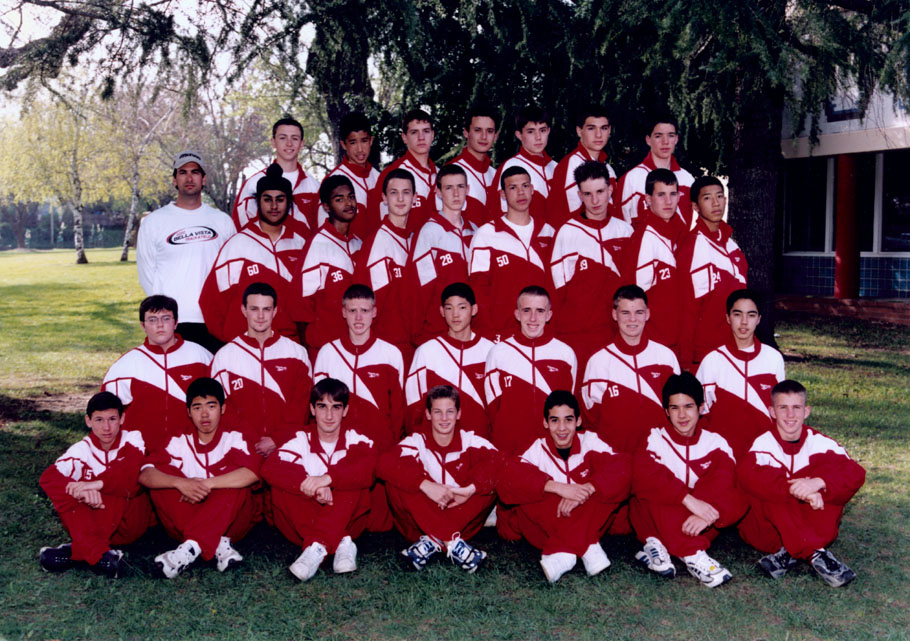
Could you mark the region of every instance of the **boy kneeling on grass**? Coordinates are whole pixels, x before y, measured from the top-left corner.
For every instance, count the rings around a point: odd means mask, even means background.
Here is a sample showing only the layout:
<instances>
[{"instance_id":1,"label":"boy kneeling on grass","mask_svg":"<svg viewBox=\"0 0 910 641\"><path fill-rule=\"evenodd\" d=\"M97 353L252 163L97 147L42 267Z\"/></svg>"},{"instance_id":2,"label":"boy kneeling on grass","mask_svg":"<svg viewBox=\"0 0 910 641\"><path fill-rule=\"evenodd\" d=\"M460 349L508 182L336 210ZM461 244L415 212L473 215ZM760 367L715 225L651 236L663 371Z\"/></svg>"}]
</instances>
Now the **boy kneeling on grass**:
<instances>
[{"instance_id":1,"label":"boy kneeling on grass","mask_svg":"<svg viewBox=\"0 0 910 641\"><path fill-rule=\"evenodd\" d=\"M503 503L517 508L500 512L498 527L509 539L516 540L523 536L530 544L542 550L541 565L548 582L555 583L564 574L572 569L580 555L588 576L594 576L610 566L610 562L599 541L613 520L621 502L628 498L631 478L630 456L617 453L594 432L575 432L581 425L579 403L573 394L564 390L555 390L545 399L543 424L546 435L537 439L522 454L507 461L497 484L497 491Z\"/></svg>"},{"instance_id":2,"label":"boy kneeling on grass","mask_svg":"<svg viewBox=\"0 0 910 641\"><path fill-rule=\"evenodd\" d=\"M240 431L228 431L219 429L225 408L223 387L213 379L204 377L194 380L187 389L186 404L195 429L169 439L164 448L151 453L139 476L139 482L151 490L151 497L162 525L170 537L183 542L176 548L155 557L155 562L166 578L175 578L201 555L206 560L216 559L218 571L223 572L243 560L242 556L230 545L247 534L258 516L250 487L258 481L260 457Z\"/></svg>"},{"instance_id":3,"label":"boy kneeling on grass","mask_svg":"<svg viewBox=\"0 0 910 641\"><path fill-rule=\"evenodd\" d=\"M312 578L328 554L334 553L333 569L336 574L356 571L357 548L353 540L365 530L370 506L370 488L373 484L376 455L374 442L351 427L343 424L349 408L350 393L346 385L337 379L324 378L311 388L309 406L316 423L299 431L288 441L279 447L263 464L262 475L271 487L275 525L286 538L304 550L289 568L290 572L303 582Z\"/></svg>"},{"instance_id":4,"label":"boy kneeling on grass","mask_svg":"<svg viewBox=\"0 0 910 641\"><path fill-rule=\"evenodd\" d=\"M865 470L850 458L842 445L803 423L810 414L806 388L795 380L785 380L772 387L770 413L775 425L756 438L737 468L738 482L747 494L751 508L739 526L740 537L759 551L768 553L757 563L773 579L781 578L802 559L807 560L819 576L831 587L840 587L857 578L854 572L826 549L837 537L844 506L865 482Z\"/></svg>"},{"instance_id":5,"label":"boy kneeling on grass","mask_svg":"<svg viewBox=\"0 0 910 641\"><path fill-rule=\"evenodd\" d=\"M109 392L99 392L89 400L84 421L91 431L89 435L73 445L42 474L39 483L51 500L64 526L71 538L71 542L55 547L45 547L40 550L39 561L44 571L61 572L73 566L74 562L85 561L97 573L117 578L126 570L122 551L110 547L134 542L146 531L152 515L148 496L137 483L139 471L145 457L145 445L140 431L121 430L123 404L117 396Z\"/></svg>"},{"instance_id":6,"label":"boy kneeling on grass","mask_svg":"<svg viewBox=\"0 0 910 641\"><path fill-rule=\"evenodd\" d=\"M642 438L633 460L632 499L630 503L630 518L637 537L645 546L635 557L649 569L663 576L674 577L676 570L669 555L677 556L685 563L688 571L706 587L716 587L730 580L733 575L706 552L721 528L735 524L745 513L748 505L735 485L735 461L733 452L727 441L719 434L705 430L699 425L699 411L704 401L702 385L690 372L669 376L662 390L662 402L671 427L654 427Z\"/></svg>"},{"instance_id":7,"label":"boy kneeling on grass","mask_svg":"<svg viewBox=\"0 0 910 641\"><path fill-rule=\"evenodd\" d=\"M438 385L427 391L425 414L430 427L407 437L380 458L376 474L386 482L394 524L407 540L413 543L401 553L417 570L421 570L433 555L444 550L453 561L469 573L474 573L488 555L467 542L482 528L495 503L494 488L501 457L492 444L472 431L457 427L461 415L459 391L448 385Z\"/></svg>"}]
</instances>

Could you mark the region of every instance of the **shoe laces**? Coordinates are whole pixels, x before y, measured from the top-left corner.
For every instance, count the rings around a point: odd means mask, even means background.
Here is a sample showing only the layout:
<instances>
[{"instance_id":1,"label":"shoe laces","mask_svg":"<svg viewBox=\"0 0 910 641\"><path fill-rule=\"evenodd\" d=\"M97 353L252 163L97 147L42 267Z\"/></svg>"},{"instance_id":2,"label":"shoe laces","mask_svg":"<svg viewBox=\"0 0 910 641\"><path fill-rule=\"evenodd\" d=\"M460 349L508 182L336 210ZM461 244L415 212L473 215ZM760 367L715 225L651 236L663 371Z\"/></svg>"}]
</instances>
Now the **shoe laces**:
<instances>
[{"instance_id":1,"label":"shoe laces","mask_svg":"<svg viewBox=\"0 0 910 641\"><path fill-rule=\"evenodd\" d=\"M814 560L820 560L824 567L829 572L834 573L840 571L842 568L842 564L835 559L826 549L817 553Z\"/></svg>"}]
</instances>

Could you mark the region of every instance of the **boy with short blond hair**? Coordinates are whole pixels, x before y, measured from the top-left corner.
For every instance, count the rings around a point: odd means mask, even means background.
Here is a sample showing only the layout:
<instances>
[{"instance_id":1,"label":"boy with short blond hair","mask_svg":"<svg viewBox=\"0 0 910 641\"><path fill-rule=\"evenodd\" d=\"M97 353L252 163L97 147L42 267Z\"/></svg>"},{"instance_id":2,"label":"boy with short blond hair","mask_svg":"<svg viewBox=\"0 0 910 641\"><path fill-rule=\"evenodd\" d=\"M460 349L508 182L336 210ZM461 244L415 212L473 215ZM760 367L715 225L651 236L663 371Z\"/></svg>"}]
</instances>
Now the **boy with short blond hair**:
<instances>
[{"instance_id":1,"label":"boy with short blond hair","mask_svg":"<svg viewBox=\"0 0 910 641\"><path fill-rule=\"evenodd\" d=\"M824 582L833 587L844 586L856 578L855 572L835 557L827 548L837 539L845 505L865 483L866 472L837 442L804 423L810 414L806 388L796 381L784 379L772 389L770 412L775 425L756 439L737 467L737 478L750 503L750 510L739 526L739 533L745 541L766 555L759 560L759 567L773 579L780 579L801 560L807 561Z\"/></svg>"}]
</instances>

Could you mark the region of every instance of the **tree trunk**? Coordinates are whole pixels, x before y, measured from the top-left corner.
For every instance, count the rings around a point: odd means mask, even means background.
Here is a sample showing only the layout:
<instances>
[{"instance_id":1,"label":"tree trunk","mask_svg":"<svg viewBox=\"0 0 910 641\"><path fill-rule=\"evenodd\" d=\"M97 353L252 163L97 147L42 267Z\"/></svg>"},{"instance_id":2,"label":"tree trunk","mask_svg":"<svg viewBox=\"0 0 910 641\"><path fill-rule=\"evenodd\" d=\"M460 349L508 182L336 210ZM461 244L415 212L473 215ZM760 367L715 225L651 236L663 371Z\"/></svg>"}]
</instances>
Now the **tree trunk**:
<instances>
[{"instance_id":1,"label":"tree trunk","mask_svg":"<svg viewBox=\"0 0 910 641\"><path fill-rule=\"evenodd\" d=\"M748 285L762 296L763 300L760 311L762 319L757 331L758 339L769 345L776 345L774 338L775 315L774 310L775 238L779 179L782 159L780 143L784 97L781 91L766 91L756 99L753 92L751 100L741 106L741 117L735 128L729 171L730 200L731 204L729 219L734 231L734 237L744 250L749 264Z\"/></svg>"},{"instance_id":2,"label":"tree trunk","mask_svg":"<svg viewBox=\"0 0 910 641\"><path fill-rule=\"evenodd\" d=\"M306 71L314 78L316 88L324 98L329 127L327 133L331 139L337 162L341 161L341 151L339 143L339 124L342 117L353 110L349 102L372 103L373 91L369 79L367 62L370 54L368 37L369 25L363 18L366 5L362 0L349 0L343 3L337 3L324 10L315 21L316 35L310 48Z\"/></svg>"},{"instance_id":3,"label":"tree trunk","mask_svg":"<svg viewBox=\"0 0 910 641\"><path fill-rule=\"evenodd\" d=\"M25 234L27 223L28 212L25 203L10 202L10 208L13 213L14 227L17 245L18 249L25 249Z\"/></svg>"},{"instance_id":4,"label":"tree trunk","mask_svg":"<svg viewBox=\"0 0 910 641\"><path fill-rule=\"evenodd\" d=\"M70 203L73 214L74 230L74 245L77 255L76 264L87 264L88 262L85 252L84 246L83 229L83 216L82 189L81 182L78 171L77 158L78 145L74 145L71 157L71 178L73 189L73 198Z\"/></svg>"},{"instance_id":5,"label":"tree trunk","mask_svg":"<svg viewBox=\"0 0 910 641\"><path fill-rule=\"evenodd\" d=\"M139 197L139 167L137 162L134 166L132 180L130 209L126 223L121 255L120 262L127 262L129 254L129 246L133 230L136 222Z\"/></svg>"}]
</instances>

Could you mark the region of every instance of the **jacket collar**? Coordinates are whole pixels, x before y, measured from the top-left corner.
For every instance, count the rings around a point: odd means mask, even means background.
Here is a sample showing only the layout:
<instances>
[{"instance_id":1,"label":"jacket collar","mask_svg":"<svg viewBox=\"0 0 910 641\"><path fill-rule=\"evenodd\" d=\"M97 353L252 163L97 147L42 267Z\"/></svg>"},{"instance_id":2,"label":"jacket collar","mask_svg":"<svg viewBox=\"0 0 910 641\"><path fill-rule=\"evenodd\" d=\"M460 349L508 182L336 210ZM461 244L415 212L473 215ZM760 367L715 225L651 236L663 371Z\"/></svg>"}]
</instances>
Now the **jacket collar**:
<instances>
[{"instance_id":1,"label":"jacket collar","mask_svg":"<svg viewBox=\"0 0 910 641\"><path fill-rule=\"evenodd\" d=\"M155 354L164 354L165 352L160 346L150 343L147 337L143 343L143 345L148 351ZM179 349L185 342L180 335L175 332L176 343L166 351L168 353L172 353Z\"/></svg>"},{"instance_id":2,"label":"jacket collar","mask_svg":"<svg viewBox=\"0 0 910 641\"><path fill-rule=\"evenodd\" d=\"M367 342L361 345L355 345L351 340L346 330L340 338L341 344L347 351L356 355L359 355L364 353L371 348L378 338L372 330L370 337Z\"/></svg>"},{"instance_id":3,"label":"jacket collar","mask_svg":"<svg viewBox=\"0 0 910 641\"><path fill-rule=\"evenodd\" d=\"M534 155L527 152L523 146L521 146L517 155L527 162L538 165L543 168L547 166L552 160L545 150L540 156Z\"/></svg>"}]
</instances>

